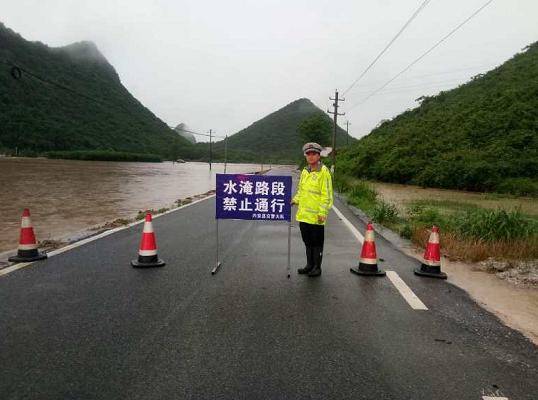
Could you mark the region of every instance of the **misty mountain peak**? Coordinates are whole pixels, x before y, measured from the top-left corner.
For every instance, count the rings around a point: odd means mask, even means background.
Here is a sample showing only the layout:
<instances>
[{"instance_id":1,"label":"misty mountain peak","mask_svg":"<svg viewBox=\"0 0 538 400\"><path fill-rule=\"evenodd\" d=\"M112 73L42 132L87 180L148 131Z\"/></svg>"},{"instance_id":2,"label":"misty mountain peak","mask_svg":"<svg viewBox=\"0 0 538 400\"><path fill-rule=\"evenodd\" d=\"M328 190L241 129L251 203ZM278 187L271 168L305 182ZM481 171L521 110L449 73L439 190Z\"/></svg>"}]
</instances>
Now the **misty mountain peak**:
<instances>
[{"instance_id":1,"label":"misty mountain peak","mask_svg":"<svg viewBox=\"0 0 538 400\"><path fill-rule=\"evenodd\" d=\"M99 50L95 43L91 41L79 41L71 44L60 48L60 50L66 53L75 60L80 61L92 61L102 63L108 63L107 59L104 56Z\"/></svg>"}]
</instances>

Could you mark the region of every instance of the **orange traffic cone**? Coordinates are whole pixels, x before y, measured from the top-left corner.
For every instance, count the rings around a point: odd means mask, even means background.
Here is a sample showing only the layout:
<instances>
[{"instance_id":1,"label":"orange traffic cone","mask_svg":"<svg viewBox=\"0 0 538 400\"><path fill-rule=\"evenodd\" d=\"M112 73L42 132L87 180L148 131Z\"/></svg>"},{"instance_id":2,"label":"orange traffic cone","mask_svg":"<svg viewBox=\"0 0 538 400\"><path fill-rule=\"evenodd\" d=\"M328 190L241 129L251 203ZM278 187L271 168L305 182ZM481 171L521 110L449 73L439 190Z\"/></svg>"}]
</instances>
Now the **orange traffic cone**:
<instances>
[{"instance_id":1,"label":"orange traffic cone","mask_svg":"<svg viewBox=\"0 0 538 400\"><path fill-rule=\"evenodd\" d=\"M139 248L138 256L138 260L132 260L130 264L134 267L160 267L165 265L164 261L158 258L155 234L152 225L152 217L150 213L147 213L145 219L142 236Z\"/></svg>"},{"instance_id":2,"label":"orange traffic cone","mask_svg":"<svg viewBox=\"0 0 538 400\"><path fill-rule=\"evenodd\" d=\"M351 272L359 275L374 276L383 276L386 274L385 271L379 270L377 264L377 259L376 248L374 238L374 229L371 222L367 224L367 227L360 257L360 261L358 267L349 268Z\"/></svg>"},{"instance_id":3,"label":"orange traffic cone","mask_svg":"<svg viewBox=\"0 0 538 400\"><path fill-rule=\"evenodd\" d=\"M414 273L421 276L433 277L443 279L447 279L447 275L441 271L440 252L439 233L439 229L437 226L433 226L426 248L423 258L423 261L421 267L414 270Z\"/></svg>"},{"instance_id":4,"label":"orange traffic cone","mask_svg":"<svg viewBox=\"0 0 538 400\"><path fill-rule=\"evenodd\" d=\"M20 236L17 255L8 258L9 261L14 262L31 262L47 258L47 255L38 251L38 246L31 221L29 208L25 208L22 213Z\"/></svg>"}]
</instances>

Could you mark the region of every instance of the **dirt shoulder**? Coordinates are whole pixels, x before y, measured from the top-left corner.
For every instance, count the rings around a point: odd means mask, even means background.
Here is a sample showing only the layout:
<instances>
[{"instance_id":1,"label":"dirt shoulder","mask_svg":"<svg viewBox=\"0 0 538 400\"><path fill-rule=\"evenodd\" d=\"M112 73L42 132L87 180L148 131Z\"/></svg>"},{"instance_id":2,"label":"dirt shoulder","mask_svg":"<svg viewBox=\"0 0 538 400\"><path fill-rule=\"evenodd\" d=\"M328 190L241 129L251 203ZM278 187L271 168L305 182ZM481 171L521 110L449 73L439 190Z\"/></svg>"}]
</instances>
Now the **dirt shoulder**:
<instances>
[{"instance_id":1,"label":"dirt shoulder","mask_svg":"<svg viewBox=\"0 0 538 400\"><path fill-rule=\"evenodd\" d=\"M443 255L442 260L442 269L448 276L448 281L464 290L481 306L498 317L506 325L521 332L534 343L538 346L538 286L521 280L522 274L517 274L514 280L507 276L497 276L506 272L489 267L487 261L482 263L470 263L450 260ZM409 240L403 238L393 231L389 229L376 224L376 231L407 255L422 262L423 249L419 249ZM365 222L368 218L362 211L348 204L354 213ZM345 201L345 197L340 198ZM514 270L511 268L506 271Z\"/></svg>"},{"instance_id":2,"label":"dirt shoulder","mask_svg":"<svg viewBox=\"0 0 538 400\"><path fill-rule=\"evenodd\" d=\"M538 289L535 287L522 285L518 286L508 281L499 279L495 274L484 272L479 264L450 261L444 256L442 262L442 269L448 276L448 281L464 290L478 303L483 307L497 316L508 326L521 332L538 346ZM423 253L411 247L400 247L406 254L421 261Z\"/></svg>"}]
</instances>

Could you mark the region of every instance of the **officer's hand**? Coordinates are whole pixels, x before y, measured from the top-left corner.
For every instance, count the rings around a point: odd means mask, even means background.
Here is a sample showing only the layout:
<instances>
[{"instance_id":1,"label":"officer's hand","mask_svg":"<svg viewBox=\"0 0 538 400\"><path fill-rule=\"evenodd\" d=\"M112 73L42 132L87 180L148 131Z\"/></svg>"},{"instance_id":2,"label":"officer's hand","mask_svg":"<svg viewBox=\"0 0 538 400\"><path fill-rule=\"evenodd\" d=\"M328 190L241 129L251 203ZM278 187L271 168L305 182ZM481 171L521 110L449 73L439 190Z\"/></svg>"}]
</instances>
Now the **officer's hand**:
<instances>
[{"instance_id":1,"label":"officer's hand","mask_svg":"<svg viewBox=\"0 0 538 400\"><path fill-rule=\"evenodd\" d=\"M326 221L326 217L321 215L318 215L318 222L322 223Z\"/></svg>"}]
</instances>

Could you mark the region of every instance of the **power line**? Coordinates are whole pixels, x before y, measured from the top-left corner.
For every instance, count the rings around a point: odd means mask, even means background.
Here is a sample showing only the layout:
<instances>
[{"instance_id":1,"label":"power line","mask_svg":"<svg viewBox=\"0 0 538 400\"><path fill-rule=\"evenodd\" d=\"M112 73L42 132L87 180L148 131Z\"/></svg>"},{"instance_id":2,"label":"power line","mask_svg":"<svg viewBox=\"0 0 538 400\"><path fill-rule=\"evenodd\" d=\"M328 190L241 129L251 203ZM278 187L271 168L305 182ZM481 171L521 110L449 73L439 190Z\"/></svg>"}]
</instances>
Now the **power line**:
<instances>
[{"instance_id":1,"label":"power line","mask_svg":"<svg viewBox=\"0 0 538 400\"><path fill-rule=\"evenodd\" d=\"M462 84L462 79L453 79L451 80L440 81L434 82L426 82L418 84L402 86L397 86L388 88L388 90L384 90L376 93L382 95L391 93L396 92L404 92L410 89L414 89L427 88L447 85ZM363 94L367 94L370 92L358 92Z\"/></svg>"},{"instance_id":2,"label":"power line","mask_svg":"<svg viewBox=\"0 0 538 400\"><path fill-rule=\"evenodd\" d=\"M370 98L382 90L392 82L407 71L414 65L422 59L452 35L481 11L491 3L493 2L493 0L489 0L475 11L468 17L454 28L431 47L402 70L383 85L379 88L374 91L366 97L360 102L352 106L348 111L348 112L367 101Z\"/></svg>"},{"instance_id":3,"label":"power line","mask_svg":"<svg viewBox=\"0 0 538 400\"><path fill-rule=\"evenodd\" d=\"M11 73L14 78L18 80L22 78L22 72L42 82L43 83L51 85L63 90L67 91L78 96L94 102L102 106L113 107L122 107L118 105L113 105L109 103L98 100L90 96L86 95L66 86L46 78L40 76L19 65L12 62L8 60L1 60L4 64L12 67Z\"/></svg>"},{"instance_id":4,"label":"power line","mask_svg":"<svg viewBox=\"0 0 538 400\"><path fill-rule=\"evenodd\" d=\"M99 100L87 95L77 91L69 87L46 78L34 73L23 67L9 60L0 60L4 64L12 67L11 73L14 79L21 79L22 75L22 72L46 84L48 84L69 92L73 94L86 99L94 102L102 106L116 108L114 107L118 107L124 111L130 114L130 112L124 109L121 105L117 104L113 104ZM204 134L184 129L181 130L197 135L210 137L210 134ZM214 137L225 138L222 136L211 135ZM174 129L174 127L169 126L169 128Z\"/></svg>"},{"instance_id":5,"label":"power line","mask_svg":"<svg viewBox=\"0 0 538 400\"><path fill-rule=\"evenodd\" d=\"M424 0L415 12L411 16L397 33L383 49L375 58L366 68L354 82L344 91L344 95L355 86L356 82L357 84L371 68L380 58L397 39L410 24L415 18L426 6L431 0Z\"/></svg>"},{"instance_id":6,"label":"power line","mask_svg":"<svg viewBox=\"0 0 538 400\"><path fill-rule=\"evenodd\" d=\"M423 74L419 75L410 75L406 77L406 81L401 83L408 84L413 84L413 81L420 79L422 83L429 83L427 82L422 82L422 78L433 77L447 75L460 74L465 72L472 71L472 75L466 74L461 77L462 79L467 77L471 77L477 74L494 69L496 67L489 64L485 64L483 65L479 65L472 67L454 69L442 71L434 73ZM368 94L375 88L385 81L374 81L372 84L364 85L360 87L366 90L355 92L354 91L354 95L359 94ZM401 85L396 87L391 87L391 89L401 88ZM451 79L460 79L455 77Z\"/></svg>"}]
</instances>

